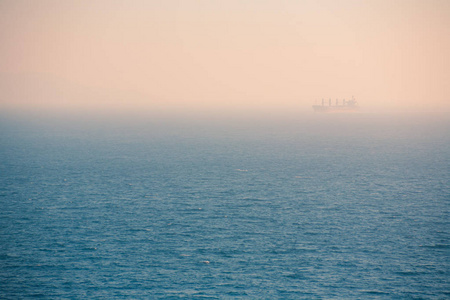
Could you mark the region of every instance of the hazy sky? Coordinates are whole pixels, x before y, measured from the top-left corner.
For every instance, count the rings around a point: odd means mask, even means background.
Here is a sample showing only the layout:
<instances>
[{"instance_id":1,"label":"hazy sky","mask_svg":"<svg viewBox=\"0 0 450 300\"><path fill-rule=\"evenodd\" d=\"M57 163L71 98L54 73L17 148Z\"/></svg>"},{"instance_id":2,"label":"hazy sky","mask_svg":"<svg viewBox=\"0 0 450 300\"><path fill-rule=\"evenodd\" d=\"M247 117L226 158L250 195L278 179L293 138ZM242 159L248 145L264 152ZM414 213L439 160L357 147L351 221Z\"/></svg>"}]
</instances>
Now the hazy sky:
<instances>
[{"instance_id":1,"label":"hazy sky","mask_svg":"<svg viewBox=\"0 0 450 300\"><path fill-rule=\"evenodd\" d=\"M394 110L404 106L411 110L428 111L450 110L450 1L446 0L304 0L196 0L134 0L64 1L1 0L0 8L0 108L85 110L104 111L110 110L239 111L265 110L292 111L309 111L316 100L356 97L364 108Z\"/></svg>"}]
</instances>

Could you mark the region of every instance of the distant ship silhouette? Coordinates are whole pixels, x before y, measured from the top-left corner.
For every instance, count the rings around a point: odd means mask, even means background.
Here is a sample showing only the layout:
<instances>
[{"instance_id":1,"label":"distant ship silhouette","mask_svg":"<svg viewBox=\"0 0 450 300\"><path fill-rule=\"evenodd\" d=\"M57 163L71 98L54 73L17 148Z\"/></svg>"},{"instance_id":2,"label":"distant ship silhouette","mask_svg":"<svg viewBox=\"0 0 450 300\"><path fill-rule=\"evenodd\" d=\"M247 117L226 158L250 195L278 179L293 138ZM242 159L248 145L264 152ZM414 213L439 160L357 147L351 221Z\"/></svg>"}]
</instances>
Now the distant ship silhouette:
<instances>
[{"instance_id":1,"label":"distant ship silhouette","mask_svg":"<svg viewBox=\"0 0 450 300\"><path fill-rule=\"evenodd\" d=\"M347 101L344 99L341 104L339 104L339 100L337 98L334 106L332 106L331 99L329 99L327 107L325 103L324 99L322 99L322 104L320 105L314 105L312 106L315 112L355 112L359 110L359 108L358 104L354 98L352 96L352 100Z\"/></svg>"}]
</instances>

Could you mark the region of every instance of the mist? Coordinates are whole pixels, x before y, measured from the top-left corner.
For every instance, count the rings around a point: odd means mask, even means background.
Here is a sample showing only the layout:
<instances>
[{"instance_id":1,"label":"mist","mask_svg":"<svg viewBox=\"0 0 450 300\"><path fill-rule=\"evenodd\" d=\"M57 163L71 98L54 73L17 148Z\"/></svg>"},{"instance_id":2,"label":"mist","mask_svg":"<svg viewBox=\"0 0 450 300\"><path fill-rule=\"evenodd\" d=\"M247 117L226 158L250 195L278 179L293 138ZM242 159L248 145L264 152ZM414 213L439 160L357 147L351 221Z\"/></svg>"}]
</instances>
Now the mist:
<instances>
[{"instance_id":1,"label":"mist","mask_svg":"<svg viewBox=\"0 0 450 300\"><path fill-rule=\"evenodd\" d=\"M449 22L450 6L448 1L296 1L168 1L35 1L3 1L0 5L0 108L5 113L114 115L118 114L183 117L252 116L310 114L313 103L322 99L350 99L353 95L360 104L363 113L383 112L446 113L450 111L448 104L450 69L450 26Z\"/></svg>"}]
</instances>

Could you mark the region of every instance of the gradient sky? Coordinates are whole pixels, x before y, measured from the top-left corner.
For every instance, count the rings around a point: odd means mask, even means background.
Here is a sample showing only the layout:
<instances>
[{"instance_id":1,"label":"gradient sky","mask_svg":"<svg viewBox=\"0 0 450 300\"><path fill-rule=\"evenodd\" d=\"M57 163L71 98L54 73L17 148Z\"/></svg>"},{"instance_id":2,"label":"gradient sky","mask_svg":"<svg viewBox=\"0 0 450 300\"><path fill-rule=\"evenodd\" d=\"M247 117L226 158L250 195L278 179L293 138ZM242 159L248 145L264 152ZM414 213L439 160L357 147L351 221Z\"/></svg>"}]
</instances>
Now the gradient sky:
<instances>
[{"instance_id":1,"label":"gradient sky","mask_svg":"<svg viewBox=\"0 0 450 300\"><path fill-rule=\"evenodd\" d=\"M311 111L311 105L323 98L350 98L353 94L364 108L376 110L397 110L403 107L413 111L450 111L450 0L341 0L229 0L225 1L203 0L133 0L64 1L1 0L0 5L0 108L31 110L49 109L106 111L110 110L237 111L267 110L288 111Z\"/></svg>"}]
</instances>

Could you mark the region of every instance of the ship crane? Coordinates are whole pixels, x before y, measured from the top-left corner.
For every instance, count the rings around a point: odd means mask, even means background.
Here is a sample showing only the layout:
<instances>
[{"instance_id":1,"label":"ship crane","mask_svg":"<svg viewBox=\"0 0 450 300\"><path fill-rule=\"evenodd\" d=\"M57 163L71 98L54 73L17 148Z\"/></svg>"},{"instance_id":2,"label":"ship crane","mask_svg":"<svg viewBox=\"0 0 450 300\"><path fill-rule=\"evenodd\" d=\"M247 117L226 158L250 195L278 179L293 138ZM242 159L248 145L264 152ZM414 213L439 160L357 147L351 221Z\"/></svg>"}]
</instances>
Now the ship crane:
<instances>
[{"instance_id":1,"label":"ship crane","mask_svg":"<svg viewBox=\"0 0 450 300\"><path fill-rule=\"evenodd\" d=\"M332 101L329 97L328 106L325 105L325 101L323 97L321 105L313 105L313 108L315 112L354 112L358 111L359 107L356 100L355 99L352 95L352 99L347 101L344 97L340 106L339 101L339 100L340 99L336 98L334 107L333 105L332 107Z\"/></svg>"}]
</instances>

